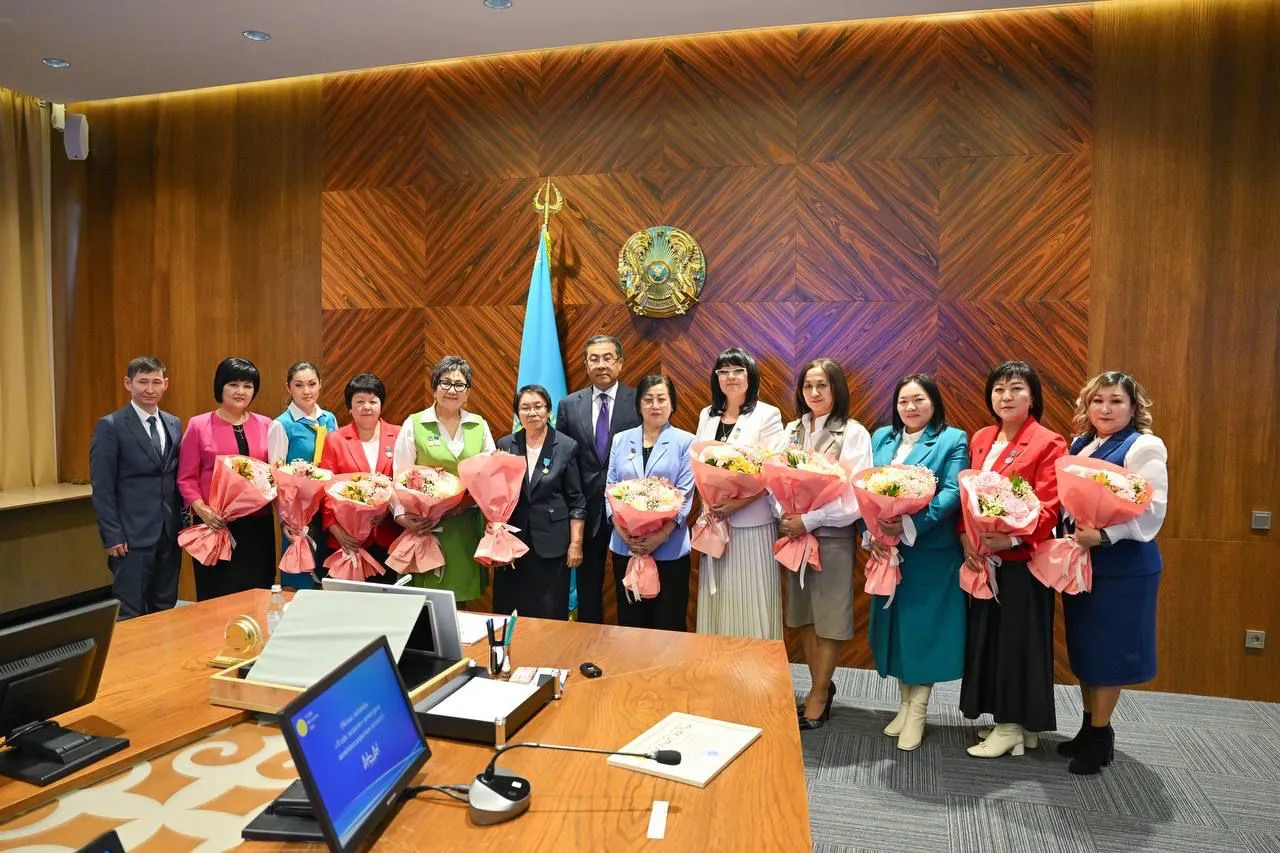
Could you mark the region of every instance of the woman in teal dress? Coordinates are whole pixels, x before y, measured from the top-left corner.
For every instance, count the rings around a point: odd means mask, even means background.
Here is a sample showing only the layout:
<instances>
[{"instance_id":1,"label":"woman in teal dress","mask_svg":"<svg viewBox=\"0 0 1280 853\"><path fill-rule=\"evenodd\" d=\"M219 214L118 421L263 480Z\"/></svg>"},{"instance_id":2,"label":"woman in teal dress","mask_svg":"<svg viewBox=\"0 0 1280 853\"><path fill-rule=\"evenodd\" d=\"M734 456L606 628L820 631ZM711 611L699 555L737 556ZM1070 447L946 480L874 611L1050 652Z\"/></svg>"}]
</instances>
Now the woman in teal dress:
<instances>
[{"instance_id":1,"label":"woman in teal dress","mask_svg":"<svg viewBox=\"0 0 1280 853\"><path fill-rule=\"evenodd\" d=\"M935 382L925 374L911 374L900 381L893 395L893 426L878 429L872 438L873 465L903 464L924 466L938 478L935 496L925 509L902 519L879 521L884 534L903 537L899 545L901 580L890 605L888 596L872 596L868 639L880 676L899 680L900 710L883 732L898 739L898 749L913 750L920 746L933 683L962 678L965 642L965 599L957 578L964 555L955 522L960 506L958 474L970 465L966 433L947 424L942 398Z\"/></svg>"},{"instance_id":2,"label":"woman in teal dress","mask_svg":"<svg viewBox=\"0 0 1280 853\"><path fill-rule=\"evenodd\" d=\"M398 474L415 465L443 468L456 475L460 460L485 452L493 452L495 445L488 423L480 416L465 410L473 375L471 365L460 357L451 355L443 358L433 369L431 380L434 402L428 409L410 416L402 426L394 449L394 470ZM450 589L459 603L480 598L487 586L487 574L473 557L484 532L484 518L473 503L467 502L464 509L444 518L437 534L445 560L444 571L412 574L409 583L417 587ZM404 528L419 532L427 531L425 518L396 510L396 519Z\"/></svg>"}]
</instances>

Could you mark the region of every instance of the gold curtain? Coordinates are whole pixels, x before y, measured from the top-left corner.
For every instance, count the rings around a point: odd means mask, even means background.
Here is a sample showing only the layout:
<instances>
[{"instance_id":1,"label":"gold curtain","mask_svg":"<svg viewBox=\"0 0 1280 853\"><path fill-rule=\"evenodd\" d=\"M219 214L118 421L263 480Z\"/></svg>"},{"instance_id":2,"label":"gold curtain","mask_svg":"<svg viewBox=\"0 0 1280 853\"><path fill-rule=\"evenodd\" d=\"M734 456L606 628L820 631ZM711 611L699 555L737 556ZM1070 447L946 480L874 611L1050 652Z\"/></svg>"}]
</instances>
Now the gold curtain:
<instances>
[{"instance_id":1,"label":"gold curtain","mask_svg":"<svg viewBox=\"0 0 1280 853\"><path fill-rule=\"evenodd\" d=\"M50 129L48 115L36 99L0 87L0 489L15 489L56 483L56 439L51 338L49 219Z\"/></svg>"}]
</instances>

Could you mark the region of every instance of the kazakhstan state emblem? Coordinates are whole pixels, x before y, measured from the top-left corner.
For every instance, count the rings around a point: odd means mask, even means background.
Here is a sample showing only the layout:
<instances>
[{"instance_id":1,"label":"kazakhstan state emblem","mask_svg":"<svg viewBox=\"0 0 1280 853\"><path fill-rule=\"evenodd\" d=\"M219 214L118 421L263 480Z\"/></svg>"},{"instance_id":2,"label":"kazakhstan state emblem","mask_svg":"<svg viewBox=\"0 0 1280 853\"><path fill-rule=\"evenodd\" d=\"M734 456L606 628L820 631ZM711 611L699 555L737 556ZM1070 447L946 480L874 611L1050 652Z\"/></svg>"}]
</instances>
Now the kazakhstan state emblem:
<instances>
[{"instance_id":1,"label":"kazakhstan state emblem","mask_svg":"<svg viewBox=\"0 0 1280 853\"><path fill-rule=\"evenodd\" d=\"M618 261L619 282L627 304L639 316L668 317L684 314L698 298L704 285L706 273L705 257L698 243L686 232L670 226L655 226L635 233L623 244Z\"/></svg>"}]
</instances>

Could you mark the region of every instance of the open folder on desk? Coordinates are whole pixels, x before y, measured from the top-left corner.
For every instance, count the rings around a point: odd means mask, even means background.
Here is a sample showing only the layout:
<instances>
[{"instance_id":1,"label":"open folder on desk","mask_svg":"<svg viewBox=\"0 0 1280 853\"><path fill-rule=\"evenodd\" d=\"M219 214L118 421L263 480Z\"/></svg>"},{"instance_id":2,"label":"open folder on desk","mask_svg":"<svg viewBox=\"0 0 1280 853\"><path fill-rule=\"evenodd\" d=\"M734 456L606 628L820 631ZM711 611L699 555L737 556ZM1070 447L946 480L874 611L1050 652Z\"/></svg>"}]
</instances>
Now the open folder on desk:
<instances>
[{"instance_id":1,"label":"open folder on desk","mask_svg":"<svg viewBox=\"0 0 1280 853\"><path fill-rule=\"evenodd\" d=\"M630 769L703 788L730 763L759 737L762 729L679 712L673 712L618 751L648 754L660 750L677 750L682 758L680 765L663 765L648 759L616 755L607 758L608 765Z\"/></svg>"}]
</instances>

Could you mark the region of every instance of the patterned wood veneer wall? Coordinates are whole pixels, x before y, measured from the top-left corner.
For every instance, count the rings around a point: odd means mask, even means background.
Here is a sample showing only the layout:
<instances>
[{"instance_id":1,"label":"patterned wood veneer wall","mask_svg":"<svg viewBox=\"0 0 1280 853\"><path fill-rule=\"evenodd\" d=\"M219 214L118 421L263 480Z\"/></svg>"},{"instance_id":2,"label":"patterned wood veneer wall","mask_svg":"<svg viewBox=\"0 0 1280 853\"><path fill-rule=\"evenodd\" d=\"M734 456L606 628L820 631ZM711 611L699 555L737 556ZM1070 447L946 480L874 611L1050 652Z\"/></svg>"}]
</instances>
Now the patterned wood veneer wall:
<instances>
[{"instance_id":1,"label":"patterned wood veneer wall","mask_svg":"<svg viewBox=\"0 0 1280 853\"><path fill-rule=\"evenodd\" d=\"M939 376L953 421L970 431L987 421L981 385L989 367L1006 358L1026 358L1045 376L1048 425L1065 431L1087 353L1092 115L1092 8L1079 6L934 19L881 21L578 48L329 77L323 92L323 342L328 406L341 408L341 377L370 368L389 382L391 416L398 418L428 403L428 366L445 353L461 353L477 368L471 403L500 434L507 423L538 223L530 204L540 176L553 175L567 202L552 224L556 307L571 387L585 384L580 345L591 333L617 334L625 344L627 381L658 370L672 374L682 396L675 423L690 430L708 399L707 376L716 353L734 344L747 346L763 364L762 397L790 411L795 370L811 357L832 356L848 370L856 417L871 429L888 418L888 395L897 377L922 368ZM616 253L628 234L653 224L672 224L693 233L707 252L709 273L703 302L684 318L661 321L634 318L616 288ZM870 658L860 633L845 662L866 665Z\"/></svg>"}]
</instances>

